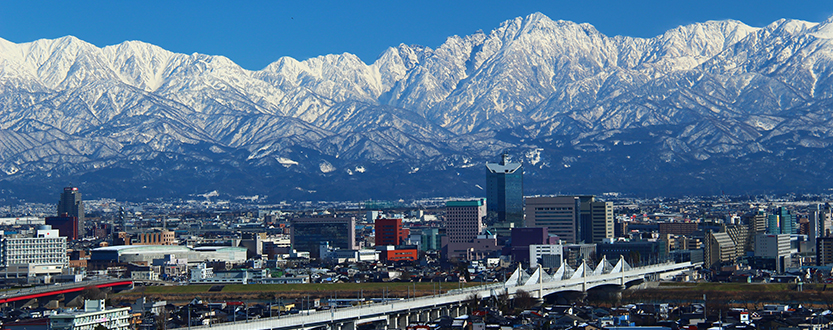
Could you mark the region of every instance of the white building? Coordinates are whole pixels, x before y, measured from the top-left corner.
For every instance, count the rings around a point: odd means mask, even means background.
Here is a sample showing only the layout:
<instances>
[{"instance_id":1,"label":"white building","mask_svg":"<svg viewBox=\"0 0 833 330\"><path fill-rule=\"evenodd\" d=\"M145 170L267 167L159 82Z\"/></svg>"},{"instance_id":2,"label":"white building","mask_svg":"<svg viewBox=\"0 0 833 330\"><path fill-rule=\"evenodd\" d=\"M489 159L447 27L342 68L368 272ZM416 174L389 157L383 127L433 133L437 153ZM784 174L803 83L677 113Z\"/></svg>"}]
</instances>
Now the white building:
<instances>
[{"instance_id":1,"label":"white building","mask_svg":"<svg viewBox=\"0 0 833 330\"><path fill-rule=\"evenodd\" d=\"M247 269L235 270L214 271L212 267L208 267L203 263L194 268L191 269L191 277L188 283L195 284L239 284L260 283L264 279L268 277L268 273L266 269L254 270Z\"/></svg>"},{"instance_id":2,"label":"white building","mask_svg":"<svg viewBox=\"0 0 833 330\"><path fill-rule=\"evenodd\" d=\"M131 327L129 320L130 316L129 312L130 308L126 307L122 308L106 309L104 300L87 300L83 310L62 313L49 316L50 324L50 329L57 330L92 330L101 325L111 330L127 330Z\"/></svg>"},{"instance_id":3,"label":"white building","mask_svg":"<svg viewBox=\"0 0 833 330\"><path fill-rule=\"evenodd\" d=\"M558 268L563 262L563 246L560 244L556 245L529 245L530 267L534 268L538 266L539 262L546 268Z\"/></svg>"},{"instance_id":4,"label":"white building","mask_svg":"<svg viewBox=\"0 0 833 330\"><path fill-rule=\"evenodd\" d=\"M790 258L791 253L790 248L790 234L760 234L756 236L755 243L755 256L775 259L777 272L781 273L785 268L789 266L791 261Z\"/></svg>"},{"instance_id":5,"label":"white building","mask_svg":"<svg viewBox=\"0 0 833 330\"><path fill-rule=\"evenodd\" d=\"M0 225L6 226L23 225L45 225L45 219L40 217L7 217L5 218L0 218Z\"/></svg>"},{"instance_id":6,"label":"white building","mask_svg":"<svg viewBox=\"0 0 833 330\"><path fill-rule=\"evenodd\" d=\"M213 269L212 267L208 267L205 263L201 263L195 267L190 269L191 274L190 279L193 283L195 281L199 282L206 279L213 278L214 276Z\"/></svg>"},{"instance_id":7,"label":"white building","mask_svg":"<svg viewBox=\"0 0 833 330\"><path fill-rule=\"evenodd\" d=\"M37 230L33 237L22 236L3 236L0 240L0 265L7 270L11 268L24 266L28 269L42 269L47 274L60 274L66 266L68 262L66 237L60 237L58 230L52 228L48 225L44 225Z\"/></svg>"},{"instance_id":8,"label":"white building","mask_svg":"<svg viewBox=\"0 0 833 330\"><path fill-rule=\"evenodd\" d=\"M833 212L829 204L821 205L823 204L817 204L815 210L811 209L808 216L809 223L808 242L808 248L811 252L815 252L817 243L816 242L818 237L824 237L833 234L831 231L833 223Z\"/></svg>"},{"instance_id":9,"label":"white building","mask_svg":"<svg viewBox=\"0 0 833 330\"><path fill-rule=\"evenodd\" d=\"M142 280L151 281L159 281L159 273L154 270L151 266L149 270L137 270L131 271L131 278L135 280L144 281Z\"/></svg>"}]
</instances>

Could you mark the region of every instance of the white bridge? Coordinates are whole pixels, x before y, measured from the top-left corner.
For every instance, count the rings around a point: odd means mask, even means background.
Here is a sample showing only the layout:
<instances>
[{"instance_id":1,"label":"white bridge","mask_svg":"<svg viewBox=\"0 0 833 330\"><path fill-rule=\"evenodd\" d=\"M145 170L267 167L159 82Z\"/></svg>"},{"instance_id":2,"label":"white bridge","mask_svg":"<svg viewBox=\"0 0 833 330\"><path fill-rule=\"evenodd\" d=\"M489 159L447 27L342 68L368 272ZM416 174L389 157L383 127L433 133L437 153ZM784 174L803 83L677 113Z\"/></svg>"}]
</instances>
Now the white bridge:
<instances>
[{"instance_id":1,"label":"white bridge","mask_svg":"<svg viewBox=\"0 0 833 330\"><path fill-rule=\"evenodd\" d=\"M518 268L506 282L455 290L442 294L361 306L314 312L303 311L299 314L245 321L230 322L191 328L196 329L230 330L267 329L307 329L354 330L357 324L373 322L386 322L388 329L404 329L411 322L427 323L441 316L447 315L455 317L467 313L465 303L475 295L486 298L508 292L511 297L520 290L527 291L538 299L554 293L568 291L583 292L600 286L612 286L622 288L628 283L647 279L653 280L682 273L699 265L688 262L680 263L666 263L640 267L631 267L621 258L616 264L612 265L604 258L594 269L585 263L576 269L563 265L553 274L544 273L539 266L532 275Z\"/></svg>"}]
</instances>

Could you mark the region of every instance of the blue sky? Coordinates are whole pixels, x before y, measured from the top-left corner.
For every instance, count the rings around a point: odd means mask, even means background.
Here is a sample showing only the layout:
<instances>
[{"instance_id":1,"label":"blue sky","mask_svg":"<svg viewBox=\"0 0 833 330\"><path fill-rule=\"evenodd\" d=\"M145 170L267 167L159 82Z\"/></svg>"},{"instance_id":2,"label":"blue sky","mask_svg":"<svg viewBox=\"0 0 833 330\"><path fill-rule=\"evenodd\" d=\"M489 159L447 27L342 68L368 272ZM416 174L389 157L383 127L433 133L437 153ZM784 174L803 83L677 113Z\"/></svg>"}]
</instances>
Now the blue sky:
<instances>
[{"instance_id":1,"label":"blue sky","mask_svg":"<svg viewBox=\"0 0 833 330\"><path fill-rule=\"evenodd\" d=\"M424 45L435 49L450 35L467 35L479 30L490 31L506 20L540 11L551 18L591 24L604 34L652 37L679 25L708 20L736 19L752 26L763 26L781 18L791 18L819 22L833 15L833 1L825 0L758 1L734 0L669 1L665 0L633 1L611 0L555 1L504 0L500 1L365 1L361 0L339 1L149 1L0 1L0 38L19 43L71 35L101 47L129 40L141 40L178 53L200 53L226 56L247 69L258 70L283 56L290 56L300 60L325 54L350 52L369 64L388 47L402 43Z\"/></svg>"}]
</instances>

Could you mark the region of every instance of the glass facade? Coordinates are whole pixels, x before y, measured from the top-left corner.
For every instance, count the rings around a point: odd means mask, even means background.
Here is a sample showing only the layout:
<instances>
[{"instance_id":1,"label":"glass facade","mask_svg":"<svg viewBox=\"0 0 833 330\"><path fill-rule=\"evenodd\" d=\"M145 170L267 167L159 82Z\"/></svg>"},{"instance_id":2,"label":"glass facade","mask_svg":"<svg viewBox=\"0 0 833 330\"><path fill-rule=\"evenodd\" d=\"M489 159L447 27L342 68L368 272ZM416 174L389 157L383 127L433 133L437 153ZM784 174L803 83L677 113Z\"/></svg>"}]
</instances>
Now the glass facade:
<instances>
[{"instance_id":1,"label":"glass facade","mask_svg":"<svg viewBox=\"0 0 833 330\"><path fill-rule=\"evenodd\" d=\"M524 227L523 213L524 212L523 185L523 169L521 163L512 163L508 162L508 156L504 154L504 157L500 164L487 164L487 171L486 175L487 183L487 211L490 217L494 216L494 219L488 219L497 223L514 223L516 228Z\"/></svg>"},{"instance_id":2,"label":"glass facade","mask_svg":"<svg viewBox=\"0 0 833 330\"><path fill-rule=\"evenodd\" d=\"M291 229L292 247L298 251L305 251L310 253L310 257L319 258L319 248L322 242L328 242L331 247L350 250L355 249L355 220L352 218L307 218L303 219L294 219L291 224Z\"/></svg>"},{"instance_id":3,"label":"glass facade","mask_svg":"<svg viewBox=\"0 0 833 330\"><path fill-rule=\"evenodd\" d=\"M773 214L768 215L768 221L767 234L796 234L796 227L797 219L795 215L791 214L789 210L783 207L778 207Z\"/></svg>"}]
</instances>

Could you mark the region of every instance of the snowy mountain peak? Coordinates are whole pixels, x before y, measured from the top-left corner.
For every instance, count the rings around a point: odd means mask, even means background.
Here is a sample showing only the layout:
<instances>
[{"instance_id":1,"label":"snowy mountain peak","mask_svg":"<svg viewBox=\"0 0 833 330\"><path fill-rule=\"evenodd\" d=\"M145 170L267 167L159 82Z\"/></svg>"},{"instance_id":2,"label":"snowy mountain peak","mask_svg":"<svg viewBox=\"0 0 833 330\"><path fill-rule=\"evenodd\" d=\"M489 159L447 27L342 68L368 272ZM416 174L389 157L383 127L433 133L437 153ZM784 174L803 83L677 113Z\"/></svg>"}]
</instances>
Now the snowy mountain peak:
<instances>
[{"instance_id":1,"label":"snowy mountain peak","mask_svg":"<svg viewBox=\"0 0 833 330\"><path fill-rule=\"evenodd\" d=\"M833 39L833 16L832 16L815 26L811 33L814 37L822 39Z\"/></svg>"},{"instance_id":2,"label":"snowy mountain peak","mask_svg":"<svg viewBox=\"0 0 833 330\"><path fill-rule=\"evenodd\" d=\"M680 26L652 38L603 35L590 24L551 19L539 12L501 22L494 30L450 37L436 47L400 44L387 49L370 65L350 53L324 55L299 61L285 56L258 71L245 70L226 57L201 54L178 54L138 40L100 48L73 37L17 44L0 39L0 173L0 183L69 173L80 175L108 171L129 177L117 182L185 182L200 185L262 175L270 179L248 181L245 188L299 186L305 195L337 184L340 173L348 173L347 185L351 188L358 176L414 178L409 186L436 176L439 183L425 186L471 186L472 179L463 178L470 167L508 149L535 158L529 173L539 181L550 177L580 178L581 183L628 174L622 181L600 180L600 185L636 186L647 178L706 185L734 180L710 164L762 164L761 181L784 179L771 168L831 172L833 164L795 162L801 152L823 152L833 145L833 41L833 18L817 23L783 19L759 29L733 20L711 21ZM287 194L279 188L264 188L277 195ZM699 173L695 179L680 173ZM335 191L353 191L340 186Z\"/></svg>"}]
</instances>

